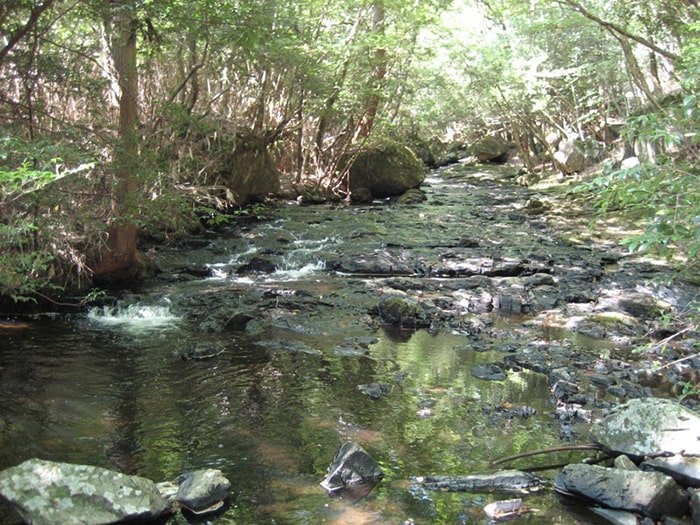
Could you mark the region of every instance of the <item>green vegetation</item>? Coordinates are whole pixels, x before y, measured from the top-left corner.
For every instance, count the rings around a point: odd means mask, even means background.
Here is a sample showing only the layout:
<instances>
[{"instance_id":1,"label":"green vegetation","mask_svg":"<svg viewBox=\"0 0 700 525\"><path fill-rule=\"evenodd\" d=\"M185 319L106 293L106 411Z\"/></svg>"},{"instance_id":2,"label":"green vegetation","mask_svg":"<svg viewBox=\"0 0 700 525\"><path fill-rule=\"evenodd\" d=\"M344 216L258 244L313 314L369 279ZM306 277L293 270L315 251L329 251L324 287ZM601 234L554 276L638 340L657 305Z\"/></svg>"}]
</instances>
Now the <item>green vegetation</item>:
<instances>
[{"instance_id":1,"label":"green vegetation","mask_svg":"<svg viewBox=\"0 0 700 525\"><path fill-rule=\"evenodd\" d=\"M628 217L638 220L646 226L644 232L627 238L623 241L631 251L647 252L671 259L678 258L682 263L682 271L686 277L696 280L700 266L700 194L698 158L700 111L697 106L700 89L700 36L697 32L700 26L692 25L687 28L691 35L682 51L682 60L676 72L679 90L668 102L652 111L628 118L623 137L640 151L640 163L626 168L611 170L589 183L586 188L596 194L596 203L602 216L612 210L624 211Z\"/></svg>"},{"instance_id":2,"label":"green vegetation","mask_svg":"<svg viewBox=\"0 0 700 525\"><path fill-rule=\"evenodd\" d=\"M337 192L343 179L338 167L351 150L387 139L419 144L470 144L487 135L498 135L513 146L527 171L567 170L556 153L560 143L576 139L591 156L615 166L588 184L603 215L613 210L647 229L625 241L629 248L662 255L684 267L687 276L697 276L700 235L697 159L700 38L695 11L683 1L521 0L436 0L408 3L396 0L272 2L237 0L74 2L13 0L0 7L0 298L23 301L56 295L64 287L88 289L94 280L133 279L139 275L145 243L164 242L197 229L260 215L263 210L246 208L276 187ZM619 162L634 151L641 160L637 166L619 170Z\"/></svg>"}]
</instances>

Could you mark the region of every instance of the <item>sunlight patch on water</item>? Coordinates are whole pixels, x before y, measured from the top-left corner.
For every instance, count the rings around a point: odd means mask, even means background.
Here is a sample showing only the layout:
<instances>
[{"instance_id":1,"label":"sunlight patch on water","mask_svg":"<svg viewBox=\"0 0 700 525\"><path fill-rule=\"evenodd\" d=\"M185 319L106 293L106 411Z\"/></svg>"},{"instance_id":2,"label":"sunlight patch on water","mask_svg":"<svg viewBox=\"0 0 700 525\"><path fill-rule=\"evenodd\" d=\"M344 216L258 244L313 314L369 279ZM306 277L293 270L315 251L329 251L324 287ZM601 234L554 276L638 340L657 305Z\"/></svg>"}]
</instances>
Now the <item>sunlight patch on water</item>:
<instances>
[{"instance_id":1,"label":"sunlight patch on water","mask_svg":"<svg viewBox=\"0 0 700 525\"><path fill-rule=\"evenodd\" d=\"M112 307L108 306L98 307L92 308L87 315L88 320L100 324L104 326L121 328L134 333L153 330L160 330L174 328L180 318L171 313L168 306L160 306L133 304L134 305Z\"/></svg>"}]
</instances>

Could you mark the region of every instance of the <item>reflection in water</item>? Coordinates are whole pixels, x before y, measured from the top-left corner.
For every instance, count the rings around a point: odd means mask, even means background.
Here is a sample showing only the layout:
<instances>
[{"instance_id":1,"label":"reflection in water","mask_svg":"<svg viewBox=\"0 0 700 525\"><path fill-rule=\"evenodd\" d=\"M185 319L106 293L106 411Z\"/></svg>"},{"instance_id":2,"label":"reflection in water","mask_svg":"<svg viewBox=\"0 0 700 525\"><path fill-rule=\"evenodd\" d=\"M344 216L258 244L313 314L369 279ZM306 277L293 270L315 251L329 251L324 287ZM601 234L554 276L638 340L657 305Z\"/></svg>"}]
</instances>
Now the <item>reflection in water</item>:
<instances>
[{"instance_id":1,"label":"reflection in water","mask_svg":"<svg viewBox=\"0 0 700 525\"><path fill-rule=\"evenodd\" d=\"M33 457L97 465L162 481L189 470L208 467L220 468L233 484L231 505L216 523L398 523L412 518L417 523L434 523L438 516L480 515L484 497L410 494L405 483L412 476L486 471L490 460L556 443L555 423L543 414L550 413L548 383L543 375L521 372L500 383L477 380L469 374L473 364L498 358L464 347L464 339L449 335L432 336L425 332L402 332L399 338L381 331L365 356L335 356L331 349L340 342L332 336L307 336L306 345L323 350L317 355L264 348L245 334L229 335L225 353L212 359L183 361L178 355L184 339L203 337L181 331L170 313L161 309L151 320L162 329L135 329L133 323L103 323L98 317L120 319L120 312L93 313L87 321L56 320L21 331L2 331L6 343L0 350L0 469ZM339 446L347 439L357 440L379 462L387 477L369 496L351 507L349 501L332 502L319 484ZM495 408L505 403L530 405L539 411L528 419L500 418ZM375 401L359 392L356 385L381 381L393 385L390 395ZM284 337L283 331L265 336Z\"/></svg>"}]
</instances>

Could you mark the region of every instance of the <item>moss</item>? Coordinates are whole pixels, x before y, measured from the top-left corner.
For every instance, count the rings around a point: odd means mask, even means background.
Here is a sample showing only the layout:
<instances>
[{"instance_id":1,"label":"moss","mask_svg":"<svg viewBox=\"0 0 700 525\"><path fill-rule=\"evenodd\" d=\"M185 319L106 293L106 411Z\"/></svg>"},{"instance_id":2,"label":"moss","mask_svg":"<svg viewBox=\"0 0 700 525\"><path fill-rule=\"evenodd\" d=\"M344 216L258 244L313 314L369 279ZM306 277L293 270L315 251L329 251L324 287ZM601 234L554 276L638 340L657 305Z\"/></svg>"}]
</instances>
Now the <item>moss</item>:
<instances>
[{"instance_id":1,"label":"moss","mask_svg":"<svg viewBox=\"0 0 700 525\"><path fill-rule=\"evenodd\" d=\"M399 195L410 189L418 188L425 179L425 172L422 164L411 150L405 146L397 143L386 142L354 153L349 175L349 189L352 191L359 188L367 188L375 198L381 198Z\"/></svg>"}]
</instances>

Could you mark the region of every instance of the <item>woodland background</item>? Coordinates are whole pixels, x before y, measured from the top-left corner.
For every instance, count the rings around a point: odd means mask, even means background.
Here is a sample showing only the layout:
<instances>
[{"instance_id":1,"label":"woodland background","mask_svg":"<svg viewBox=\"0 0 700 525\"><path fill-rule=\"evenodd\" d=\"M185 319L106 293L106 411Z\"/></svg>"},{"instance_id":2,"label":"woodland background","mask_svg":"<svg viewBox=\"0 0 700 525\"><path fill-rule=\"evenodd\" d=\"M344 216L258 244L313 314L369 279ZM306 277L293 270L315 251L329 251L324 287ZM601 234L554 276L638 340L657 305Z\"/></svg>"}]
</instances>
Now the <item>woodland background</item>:
<instances>
[{"instance_id":1,"label":"woodland background","mask_svg":"<svg viewBox=\"0 0 700 525\"><path fill-rule=\"evenodd\" d=\"M58 298L67 289L89 291L93 283L116 275L122 280L136 278L149 261L142 248L190 234L203 224L213 225L264 212L264 207L247 193L235 195L225 180L266 171L284 187L310 187L343 198L341 158L351 149L389 140L444 150L454 143L467 143L494 134L509 142L527 171L558 170L555 154L560 141L575 137L593 146L601 164L582 186L601 213L621 213L644 230L626 240L630 248L665 255L695 279L700 241L700 188L697 181L698 93L700 78L700 42L697 3L685 0L430 0L304 1L196 0L5 0L0 7L0 294L9 304ZM642 161L623 170L619 161L634 154Z\"/></svg>"}]
</instances>

